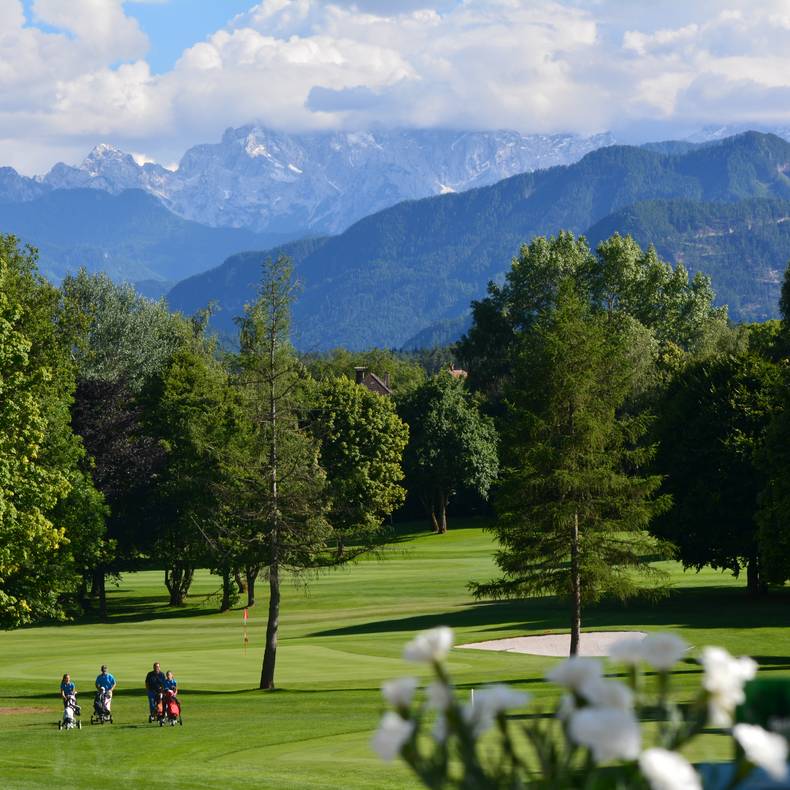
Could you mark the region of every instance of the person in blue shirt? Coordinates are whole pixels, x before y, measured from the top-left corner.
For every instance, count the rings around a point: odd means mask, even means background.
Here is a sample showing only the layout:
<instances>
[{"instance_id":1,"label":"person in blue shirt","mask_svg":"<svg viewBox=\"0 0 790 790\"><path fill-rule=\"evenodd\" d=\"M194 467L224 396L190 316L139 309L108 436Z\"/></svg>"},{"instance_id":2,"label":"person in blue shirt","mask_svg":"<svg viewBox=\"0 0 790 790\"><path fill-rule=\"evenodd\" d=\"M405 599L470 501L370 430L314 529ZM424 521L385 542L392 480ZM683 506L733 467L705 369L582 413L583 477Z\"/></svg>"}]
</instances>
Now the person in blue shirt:
<instances>
[{"instance_id":1,"label":"person in blue shirt","mask_svg":"<svg viewBox=\"0 0 790 790\"><path fill-rule=\"evenodd\" d=\"M68 697L76 693L75 684L71 681L69 673L64 673L60 687L61 694L63 701L65 707Z\"/></svg>"},{"instance_id":2,"label":"person in blue shirt","mask_svg":"<svg viewBox=\"0 0 790 790\"><path fill-rule=\"evenodd\" d=\"M107 692L111 695L116 685L116 681L113 675L108 672L106 665L102 665L100 674L96 679L95 685L98 690L103 690Z\"/></svg>"},{"instance_id":3,"label":"person in blue shirt","mask_svg":"<svg viewBox=\"0 0 790 790\"><path fill-rule=\"evenodd\" d=\"M173 675L172 671L167 671L166 678L164 682L164 686L165 690L169 690L173 692L174 695L177 694L177 682Z\"/></svg>"}]
</instances>

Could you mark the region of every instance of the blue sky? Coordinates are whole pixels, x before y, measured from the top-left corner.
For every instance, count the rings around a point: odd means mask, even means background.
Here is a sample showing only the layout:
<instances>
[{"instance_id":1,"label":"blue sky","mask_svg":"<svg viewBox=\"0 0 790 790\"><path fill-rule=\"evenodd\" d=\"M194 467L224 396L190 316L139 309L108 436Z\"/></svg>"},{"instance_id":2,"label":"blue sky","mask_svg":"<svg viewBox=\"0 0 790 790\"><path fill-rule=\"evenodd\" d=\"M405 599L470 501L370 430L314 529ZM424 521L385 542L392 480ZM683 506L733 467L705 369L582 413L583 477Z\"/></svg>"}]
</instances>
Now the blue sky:
<instances>
[{"instance_id":1,"label":"blue sky","mask_svg":"<svg viewBox=\"0 0 790 790\"><path fill-rule=\"evenodd\" d=\"M155 73L162 73L171 69L184 50L218 30L231 19L256 5L254 0L166 0L166 2L132 2L126 5L127 14L136 18L149 38L151 46L146 59Z\"/></svg>"},{"instance_id":2,"label":"blue sky","mask_svg":"<svg viewBox=\"0 0 790 790\"><path fill-rule=\"evenodd\" d=\"M471 129L514 129L524 133L612 131L623 142L684 137L707 125L790 126L790 0L413 0L0 0L0 165L11 165L26 173L43 173L57 161L78 162L99 142L113 143L138 157L171 165L193 144L216 141L226 128L255 122L282 131L400 127Z\"/></svg>"}]
</instances>

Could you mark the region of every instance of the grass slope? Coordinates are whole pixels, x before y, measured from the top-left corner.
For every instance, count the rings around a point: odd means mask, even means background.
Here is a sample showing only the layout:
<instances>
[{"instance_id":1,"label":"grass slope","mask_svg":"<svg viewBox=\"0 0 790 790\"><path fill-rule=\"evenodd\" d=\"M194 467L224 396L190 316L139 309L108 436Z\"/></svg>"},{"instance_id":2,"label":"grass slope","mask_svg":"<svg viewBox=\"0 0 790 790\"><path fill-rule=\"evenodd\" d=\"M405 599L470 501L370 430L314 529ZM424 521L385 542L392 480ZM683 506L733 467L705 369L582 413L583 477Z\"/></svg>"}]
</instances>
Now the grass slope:
<instances>
[{"instance_id":1,"label":"grass slope","mask_svg":"<svg viewBox=\"0 0 790 790\"><path fill-rule=\"evenodd\" d=\"M111 621L24 629L0 634L0 777L6 790L57 785L126 787L399 788L415 786L405 767L380 763L367 745L382 708L378 689L383 680L415 671L400 658L403 645L417 630L440 624L453 625L459 642L566 629L566 606L553 599L495 603L474 602L465 589L467 581L495 574L492 539L477 523L455 525L447 536L404 532L382 560L366 560L345 570L312 579L308 587L287 586L283 603L277 677L280 690L271 694L256 691L262 654L265 601L251 610L249 649L243 655L240 611L219 615L214 610L217 578L199 572L188 607L177 611L167 607L160 573L128 574L111 596ZM712 571L683 575L675 564L668 564L677 585L674 595L660 603L604 604L586 612L586 629L672 629L695 645L722 644L734 653L754 655L770 675L790 674L789 589L754 605L747 599L742 583ZM537 695L536 707L548 707L558 691L540 679L556 659L456 649L451 656L451 671L462 691L493 681L508 681ZM176 672L184 699L184 727L162 730L146 723L147 706L141 682L154 659ZM89 726L92 684L101 663L106 662L120 683L114 703L115 725ZM61 710L56 690L64 670L75 678L85 714L82 732L58 732L55 725ZM729 747L725 738L712 733L691 756L725 757ZM698 683L698 667L688 664L677 674L677 684L690 689Z\"/></svg>"}]
</instances>

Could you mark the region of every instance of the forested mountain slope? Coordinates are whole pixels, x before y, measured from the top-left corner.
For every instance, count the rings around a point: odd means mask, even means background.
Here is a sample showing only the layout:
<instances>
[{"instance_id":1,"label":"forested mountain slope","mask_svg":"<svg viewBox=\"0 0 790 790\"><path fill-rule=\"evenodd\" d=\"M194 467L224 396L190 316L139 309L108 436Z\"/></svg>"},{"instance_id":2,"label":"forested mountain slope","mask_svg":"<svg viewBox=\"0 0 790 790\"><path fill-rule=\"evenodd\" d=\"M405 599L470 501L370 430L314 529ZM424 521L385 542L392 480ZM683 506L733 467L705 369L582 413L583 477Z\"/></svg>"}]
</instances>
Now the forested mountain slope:
<instances>
[{"instance_id":1,"label":"forested mountain slope","mask_svg":"<svg viewBox=\"0 0 790 790\"><path fill-rule=\"evenodd\" d=\"M128 190L116 196L94 189L53 190L33 200L0 203L0 232L12 233L40 250L42 273L56 281L83 265L91 271L104 271L115 279L137 283L147 280L153 288L159 282L163 287L208 268L229 255L244 249L261 249L277 242L276 236L229 228L211 228L179 217L169 211L154 197L140 190Z\"/></svg>"},{"instance_id":2,"label":"forested mountain slope","mask_svg":"<svg viewBox=\"0 0 790 790\"><path fill-rule=\"evenodd\" d=\"M304 289L295 307L296 341L303 349L320 349L340 345L355 348L377 345L398 347L424 329L464 314L471 299L483 295L487 281L501 276L521 244L537 234L553 234L563 228L581 234L615 212L644 201L669 200L728 204L755 198L790 199L790 143L772 135L747 133L680 154L669 155L636 147L615 146L594 151L573 165L515 176L485 188L402 203L358 222L341 235L314 242L286 245L279 250L293 256ZM226 330L251 296L264 253L231 257L219 268L179 284L168 295L171 306L189 313L215 299L222 308L214 321ZM766 302L750 307L750 315L776 313L768 293ZM644 226L641 241L653 240L654 231ZM761 267L777 268L780 262L760 262ZM618 230L617 219L608 228Z\"/></svg>"}]
</instances>

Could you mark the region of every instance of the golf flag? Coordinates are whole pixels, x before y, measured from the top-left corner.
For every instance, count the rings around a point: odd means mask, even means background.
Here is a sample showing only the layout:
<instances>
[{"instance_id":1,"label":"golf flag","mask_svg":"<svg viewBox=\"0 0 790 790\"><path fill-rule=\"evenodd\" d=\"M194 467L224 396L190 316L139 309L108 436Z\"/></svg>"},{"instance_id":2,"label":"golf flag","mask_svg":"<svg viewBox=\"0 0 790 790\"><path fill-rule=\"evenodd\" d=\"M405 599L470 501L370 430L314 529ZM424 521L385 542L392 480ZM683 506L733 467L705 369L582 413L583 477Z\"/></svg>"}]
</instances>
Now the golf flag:
<instances>
[{"instance_id":1,"label":"golf flag","mask_svg":"<svg viewBox=\"0 0 790 790\"><path fill-rule=\"evenodd\" d=\"M245 607L243 611L243 622L245 627L248 621L248 609Z\"/></svg>"},{"instance_id":2,"label":"golf flag","mask_svg":"<svg viewBox=\"0 0 790 790\"><path fill-rule=\"evenodd\" d=\"M248 638L247 628L248 620L248 609L245 607L243 610L243 653L245 656L247 652Z\"/></svg>"}]
</instances>

